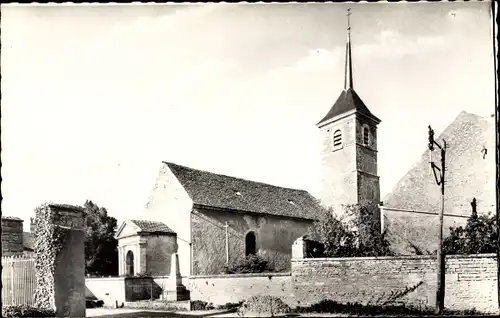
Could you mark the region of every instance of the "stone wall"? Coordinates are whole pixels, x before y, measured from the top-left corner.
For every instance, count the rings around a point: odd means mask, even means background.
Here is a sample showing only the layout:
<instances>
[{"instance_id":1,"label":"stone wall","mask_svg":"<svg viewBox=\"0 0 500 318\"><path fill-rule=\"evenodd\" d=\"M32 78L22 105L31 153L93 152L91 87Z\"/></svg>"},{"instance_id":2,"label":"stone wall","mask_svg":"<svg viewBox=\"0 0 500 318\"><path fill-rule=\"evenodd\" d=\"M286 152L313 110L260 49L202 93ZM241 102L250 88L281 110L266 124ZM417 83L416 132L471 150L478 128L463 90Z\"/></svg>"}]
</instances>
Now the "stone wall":
<instances>
[{"instance_id":1,"label":"stone wall","mask_svg":"<svg viewBox=\"0 0 500 318\"><path fill-rule=\"evenodd\" d=\"M316 303L322 300L333 300L346 303L351 302L378 304L402 302L419 306L434 306L435 302L436 280L436 261L434 256L408 256L404 257L325 258L321 259L292 259L292 286L295 297L299 305L308 305ZM466 256L446 256L446 276L445 307L452 309L470 309L474 308L482 311L493 312L498 309L497 288L497 265L495 255L486 254Z\"/></svg>"},{"instance_id":2,"label":"stone wall","mask_svg":"<svg viewBox=\"0 0 500 318\"><path fill-rule=\"evenodd\" d=\"M170 235L155 235L147 236L146 259L146 273L154 276L169 275L171 266L171 260L172 254L177 252L177 238L175 234Z\"/></svg>"},{"instance_id":3,"label":"stone wall","mask_svg":"<svg viewBox=\"0 0 500 318\"><path fill-rule=\"evenodd\" d=\"M98 299L103 301L105 306L115 306L117 302L119 306L126 301L125 296L125 277L114 277L110 278L86 278L85 281L86 290L85 293L86 298L91 299Z\"/></svg>"},{"instance_id":4,"label":"stone wall","mask_svg":"<svg viewBox=\"0 0 500 318\"><path fill-rule=\"evenodd\" d=\"M434 307L436 279L436 262L433 256L406 256L402 257L327 258L292 259L292 273L272 273L196 276L182 277L182 284L190 290L191 300L199 300L218 305L239 302L255 295L269 295L278 297L291 306L306 306L325 300L332 300L345 303L357 303L378 305L399 304ZM465 256L447 256L446 261L446 276L445 307L451 309L474 309L486 312L497 312L497 267L495 254ZM168 275L149 278L86 278L86 296L100 299L111 306L133 299L149 298L152 290L154 299L159 297L161 290L168 284ZM294 247L295 255L304 251L297 243Z\"/></svg>"},{"instance_id":5,"label":"stone wall","mask_svg":"<svg viewBox=\"0 0 500 318\"><path fill-rule=\"evenodd\" d=\"M197 275L219 275L226 264L226 237L224 225L228 223L229 255L230 262L245 257L245 235L252 230L256 236L256 244L257 252L279 271L285 272L290 270L291 250L292 243L298 238L306 234L312 224L310 220L237 213L232 213L202 209L196 209L192 215L193 273Z\"/></svg>"},{"instance_id":6,"label":"stone wall","mask_svg":"<svg viewBox=\"0 0 500 318\"><path fill-rule=\"evenodd\" d=\"M290 273L280 273L262 274L257 274L226 275L214 276L195 276L189 278L189 284L188 288L191 293L191 300L200 300L217 305L222 305L228 303L234 303L245 300L252 296L261 295L268 295L280 297L284 302L294 304L291 284Z\"/></svg>"},{"instance_id":7,"label":"stone wall","mask_svg":"<svg viewBox=\"0 0 500 318\"><path fill-rule=\"evenodd\" d=\"M161 278L158 282L154 277L111 277L109 278L85 278L85 284L86 288L85 293L86 298L91 299L98 299L103 301L105 306L109 306L113 307L117 305L120 306L126 302L141 300L159 299L161 292ZM162 277L166 280L169 277Z\"/></svg>"},{"instance_id":8,"label":"stone wall","mask_svg":"<svg viewBox=\"0 0 500 318\"><path fill-rule=\"evenodd\" d=\"M125 277L125 301L130 302L130 301L158 299L161 294L161 290L159 286L155 283L153 277Z\"/></svg>"},{"instance_id":9,"label":"stone wall","mask_svg":"<svg viewBox=\"0 0 500 318\"><path fill-rule=\"evenodd\" d=\"M3 217L2 215L1 221L2 233L1 237L2 241L2 255L5 256L19 255L23 253L23 220L19 218L15 217Z\"/></svg>"}]
</instances>

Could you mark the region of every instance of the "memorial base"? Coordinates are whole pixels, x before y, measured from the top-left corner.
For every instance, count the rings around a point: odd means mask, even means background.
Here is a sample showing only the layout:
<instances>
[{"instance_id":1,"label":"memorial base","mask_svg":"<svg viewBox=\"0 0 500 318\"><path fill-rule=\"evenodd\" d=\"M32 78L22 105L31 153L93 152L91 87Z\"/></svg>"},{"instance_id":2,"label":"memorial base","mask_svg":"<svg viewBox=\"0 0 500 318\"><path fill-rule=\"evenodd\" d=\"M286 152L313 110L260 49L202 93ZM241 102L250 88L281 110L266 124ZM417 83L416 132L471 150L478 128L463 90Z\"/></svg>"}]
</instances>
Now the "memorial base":
<instances>
[{"instance_id":1,"label":"memorial base","mask_svg":"<svg viewBox=\"0 0 500 318\"><path fill-rule=\"evenodd\" d=\"M179 301L190 300L190 292L183 286L178 286L174 288L169 288L165 290L164 291L164 299L168 301Z\"/></svg>"}]
</instances>

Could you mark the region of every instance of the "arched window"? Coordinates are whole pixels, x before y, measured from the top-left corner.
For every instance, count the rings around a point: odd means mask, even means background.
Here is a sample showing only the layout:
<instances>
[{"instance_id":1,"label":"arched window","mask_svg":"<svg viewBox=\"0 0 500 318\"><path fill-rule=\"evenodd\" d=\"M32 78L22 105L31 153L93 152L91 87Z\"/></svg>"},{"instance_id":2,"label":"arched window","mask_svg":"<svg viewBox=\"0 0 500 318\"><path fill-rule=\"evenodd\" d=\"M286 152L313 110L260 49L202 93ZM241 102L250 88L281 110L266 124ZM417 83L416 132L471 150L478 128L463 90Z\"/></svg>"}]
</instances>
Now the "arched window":
<instances>
[{"instance_id":1,"label":"arched window","mask_svg":"<svg viewBox=\"0 0 500 318\"><path fill-rule=\"evenodd\" d=\"M342 145L342 134L341 130L336 130L333 135L333 145L334 149L340 148Z\"/></svg>"},{"instance_id":2,"label":"arched window","mask_svg":"<svg viewBox=\"0 0 500 318\"><path fill-rule=\"evenodd\" d=\"M256 237L254 232L250 232L246 235L245 240L245 254L246 256L251 255L255 255L256 253Z\"/></svg>"},{"instance_id":3,"label":"arched window","mask_svg":"<svg viewBox=\"0 0 500 318\"><path fill-rule=\"evenodd\" d=\"M370 141L370 135L369 128L366 126L364 126L363 129L363 144L365 145L369 145Z\"/></svg>"},{"instance_id":4,"label":"arched window","mask_svg":"<svg viewBox=\"0 0 500 318\"><path fill-rule=\"evenodd\" d=\"M126 255L126 273L131 276L135 275L134 274L134 256L132 251L128 251Z\"/></svg>"}]
</instances>

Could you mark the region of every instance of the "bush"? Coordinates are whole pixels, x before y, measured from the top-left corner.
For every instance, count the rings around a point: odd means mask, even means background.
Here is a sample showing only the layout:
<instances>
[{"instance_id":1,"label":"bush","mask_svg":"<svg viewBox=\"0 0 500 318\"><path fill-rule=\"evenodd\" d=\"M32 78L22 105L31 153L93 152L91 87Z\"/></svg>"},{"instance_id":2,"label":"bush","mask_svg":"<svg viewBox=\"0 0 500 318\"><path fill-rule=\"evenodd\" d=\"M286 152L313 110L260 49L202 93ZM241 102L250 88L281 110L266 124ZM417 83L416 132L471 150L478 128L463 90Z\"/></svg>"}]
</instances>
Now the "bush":
<instances>
[{"instance_id":1,"label":"bush","mask_svg":"<svg viewBox=\"0 0 500 318\"><path fill-rule=\"evenodd\" d=\"M238 260L229 264L229 265L224 267L224 273L227 274L256 273L273 272L274 268L264 259L257 255L248 255L246 258Z\"/></svg>"},{"instance_id":2,"label":"bush","mask_svg":"<svg viewBox=\"0 0 500 318\"><path fill-rule=\"evenodd\" d=\"M373 207L359 205L359 203L354 205L345 205L340 217L336 216L334 212L331 208L324 208L317 216L310 231L314 237L318 239L321 246L322 253L321 257L353 257L376 256L390 256L394 255L390 248L390 244L386 238L386 233L380 233L380 224L376 222Z\"/></svg>"},{"instance_id":3,"label":"bush","mask_svg":"<svg viewBox=\"0 0 500 318\"><path fill-rule=\"evenodd\" d=\"M212 303L208 303L204 301L198 300L193 300L195 301L191 301L191 310L215 310L213 309L222 310L230 310L239 308L242 304L244 302L234 303L227 303L223 305L214 306Z\"/></svg>"},{"instance_id":4,"label":"bush","mask_svg":"<svg viewBox=\"0 0 500 318\"><path fill-rule=\"evenodd\" d=\"M465 227L460 226L455 228L450 227L450 235L446 237L443 243L443 247L446 254L472 254L493 253L497 253L497 245L498 239L497 232L496 215L484 215L478 216L477 212L473 212L471 216L467 221Z\"/></svg>"},{"instance_id":5,"label":"bush","mask_svg":"<svg viewBox=\"0 0 500 318\"><path fill-rule=\"evenodd\" d=\"M216 309L221 310L230 310L237 309L241 307L243 303L243 301L236 303L230 303L230 302L223 305L218 305L216 308Z\"/></svg>"},{"instance_id":6,"label":"bush","mask_svg":"<svg viewBox=\"0 0 500 318\"><path fill-rule=\"evenodd\" d=\"M55 310L48 308L39 308L31 306L25 305L20 305L16 306L2 306L2 317L55 317Z\"/></svg>"},{"instance_id":7,"label":"bush","mask_svg":"<svg viewBox=\"0 0 500 318\"><path fill-rule=\"evenodd\" d=\"M208 303L204 301L198 300L193 300L195 301L191 301L191 310L210 310L215 309L215 308L212 303Z\"/></svg>"},{"instance_id":8,"label":"bush","mask_svg":"<svg viewBox=\"0 0 500 318\"><path fill-rule=\"evenodd\" d=\"M227 303L223 305L214 306L212 303L207 303L206 301L200 300L194 300L192 301L191 302L191 310L215 310L213 309L222 310L230 310L239 308L243 302L235 303Z\"/></svg>"},{"instance_id":9,"label":"bush","mask_svg":"<svg viewBox=\"0 0 500 318\"><path fill-rule=\"evenodd\" d=\"M291 312L291 308L280 299L281 298L270 296L262 296L253 296L243 302L239 310L239 314L245 316L249 314L262 314L266 316L272 316L278 314L285 314Z\"/></svg>"}]
</instances>

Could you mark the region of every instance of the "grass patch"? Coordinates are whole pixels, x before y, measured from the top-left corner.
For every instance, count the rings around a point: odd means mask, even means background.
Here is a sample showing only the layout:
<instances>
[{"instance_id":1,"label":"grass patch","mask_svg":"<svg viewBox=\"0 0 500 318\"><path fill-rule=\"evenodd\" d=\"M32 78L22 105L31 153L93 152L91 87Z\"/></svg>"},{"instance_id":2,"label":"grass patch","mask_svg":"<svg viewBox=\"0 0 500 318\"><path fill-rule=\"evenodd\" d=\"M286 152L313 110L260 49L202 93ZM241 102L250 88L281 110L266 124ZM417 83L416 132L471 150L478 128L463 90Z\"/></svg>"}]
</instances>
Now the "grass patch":
<instances>
[{"instance_id":1,"label":"grass patch","mask_svg":"<svg viewBox=\"0 0 500 318\"><path fill-rule=\"evenodd\" d=\"M310 306L299 307L299 306L294 309L294 313L336 313L352 315L368 315L372 316L377 315L399 315L426 316L428 315L435 316L433 308L403 305L386 305L382 306L378 305L365 305L357 303L340 303L330 300L324 300ZM485 314L474 309L470 310L449 310L445 309L441 315L472 316L481 316Z\"/></svg>"},{"instance_id":2,"label":"grass patch","mask_svg":"<svg viewBox=\"0 0 500 318\"><path fill-rule=\"evenodd\" d=\"M176 311L188 311L184 306L175 304L164 300L141 300L143 301L126 302L124 307L127 308L138 309L153 310Z\"/></svg>"},{"instance_id":3,"label":"grass patch","mask_svg":"<svg viewBox=\"0 0 500 318\"><path fill-rule=\"evenodd\" d=\"M216 306L212 303L208 303L204 301L198 300L193 300L195 301L191 301L191 310L230 310L237 309L241 306L243 302L233 303L227 303L223 305L218 305Z\"/></svg>"}]
</instances>

